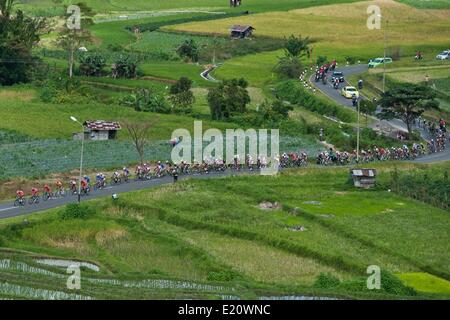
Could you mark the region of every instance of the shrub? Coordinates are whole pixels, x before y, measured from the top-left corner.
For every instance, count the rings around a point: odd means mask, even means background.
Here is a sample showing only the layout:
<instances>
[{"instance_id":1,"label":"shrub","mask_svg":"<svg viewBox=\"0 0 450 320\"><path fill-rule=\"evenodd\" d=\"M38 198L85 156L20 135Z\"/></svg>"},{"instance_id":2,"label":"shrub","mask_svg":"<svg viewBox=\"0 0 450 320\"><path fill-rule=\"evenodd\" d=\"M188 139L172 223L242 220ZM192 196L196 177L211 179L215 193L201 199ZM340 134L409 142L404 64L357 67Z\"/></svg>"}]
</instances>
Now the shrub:
<instances>
[{"instance_id":1,"label":"shrub","mask_svg":"<svg viewBox=\"0 0 450 320\"><path fill-rule=\"evenodd\" d=\"M317 278L315 282L314 283L314 287L327 289L325 288L332 288L336 287L340 285L340 280L336 277L333 275L329 273L321 273Z\"/></svg>"},{"instance_id":2,"label":"shrub","mask_svg":"<svg viewBox=\"0 0 450 320\"><path fill-rule=\"evenodd\" d=\"M353 56L346 56L345 59L348 64L355 64L357 60L357 58Z\"/></svg>"},{"instance_id":3,"label":"shrub","mask_svg":"<svg viewBox=\"0 0 450 320\"><path fill-rule=\"evenodd\" d=\"M192 104L196 101L193 93L191 90L192 85L192 81L185 77L181 77L176 83L171 86L170 91L170 95L169 99L173 105L172 109L173 113L184 114L188 114L192 112Z\"/></svg>"},{"instance_id":4,"label":"shrub","mask_svg":"<svg viewBox=\"0 0 450 320\"><path fill-rule=\"evenodd\" d=\"M402 281L390 273L384 270L381 270L381 289L388 293L394 294L397 295L405 295L412 296L416 295L416 291L414 289L403 284Z\"/></svg>"},{"instance_id":5,"label":"shrub","mask_svg":"<svg viewBox=\"0 0 450 320\"><path fill-rule=\"evenodd\" d=\"M66 207L59 212L59 217L61 220L76 219L86 219L94 215L95 211L93 207L83 204L74 203L70 203L66 205Z\"/></svg>"},{"instance_id":6,"label":"shrub","mask_svg":"<svg viewBox=\"0 0 450 320\"><path fill-rule=\"evenodd\" d=\"M278 64L275 66L274 71L282 78L293 79L297 79L300 75L304 69L300 62L298 58L286 57L282 57L281 59L280 57Z\"/></svg>"},{"instance_id":7,"label":"shrub","mask_svg":"<svg viewBox=\"0 0 450 320\"><path fill-rule=\"evenodd\" d=\"M187 60L188 61L197 62L199 58L199 49L197 45L193 39L188 39L190 40L185 40L176 50L177 54L183 59Z\"/></svg>"},{"instance_id":8,"label":"shrub","mask_svg":"<svg viewBox=\"0 0 450 320\"><path fill-rule=\"evenodd\" d=\"M99 76L102 74L104 66L106 65L106 60L102 54L98 52L92 52L94 53L88 52L90 53L85 53L80 55L79 58L80 65L79 67L81 74L88 76Z\"/></svg>"},{"instance_id":9,"label":"shrub","mask_svg":"<svg viewBox=\"0 0 450 320\"><path fill-rule=\"evenodd\" d=\"M316 65L319 66L320 66L324 65L327 61L327 57L325 56L318 56L316 61Z\"/></svg>"},{"instance_id":10,"label":"shrub","mask_svg":"<svg viewBox=\"0 0 450 320\"><path fill-rule=\"evenodd\" d=\"M130 55L121 54L115 61L115 62L112 66L112 74L113 78L135 78L137 75L137 58L134 57Z\"/></svg>"}]
</instances>

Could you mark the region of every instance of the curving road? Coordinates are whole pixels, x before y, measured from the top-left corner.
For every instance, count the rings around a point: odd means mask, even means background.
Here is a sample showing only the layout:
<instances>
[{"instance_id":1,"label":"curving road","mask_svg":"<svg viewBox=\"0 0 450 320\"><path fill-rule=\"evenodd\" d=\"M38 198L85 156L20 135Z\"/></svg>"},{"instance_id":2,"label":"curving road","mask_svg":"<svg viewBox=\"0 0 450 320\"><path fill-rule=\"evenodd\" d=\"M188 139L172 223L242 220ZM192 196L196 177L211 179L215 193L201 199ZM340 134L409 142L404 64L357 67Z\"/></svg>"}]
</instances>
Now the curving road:
<instances>
[{"instance_id":1,"label":"curving road","mask_svg":"<svg viewBox=\"0 0 450 320\"><path fill-rule=\"evenodd\" d=\"M14 207L12 203L0 204L0 219L4 219L14 217L26 215L62 206L68 203L72 203L77 201L77 196L69 195L63 198L56 198L46 201L42 201L38 204L34 205L26 205L22 207ZM166 184L172 183L172 177L165 177L163 178L146 181L132 181L114 186L110 186L105 189L93 192L88 196L82 197L82 201L106 196L110 196L115 193L120 194L126 192L146 189ZM315 83L312 76L309 80L316 88L338 103L354 110L351 100L341 96L339 90L335 90L329 81L325 86L322 82ZM211 173L207 175L202 175L180 176L178 180L182 180L190 178L195 179L207 179L240 174L255 174L259 172L255 171L244 171L238 172L228 171L224 173ZM450 147L443 152L429 155L414 160L415 162L428 163L450 160ZM364 72L368 69L366 65L357 65L336 69L336 71L342 71L345 77L352 74L359 74ZM406 126L401 120L394 119L386 122L392 127L405 130ZM426 140L429 138L425 132L421 133ZM208 77L207 73L204 77Z\"/></svg>"},{"instance_id":2,"label":"curving road","mask_svg":"<svg viewBox=\"0 0 450 320\"><path fill-rule=\"evenodd\" d=\"M334 89L329 78L326 84L324 84L320 81L316 83L314 80L314 74L309 78L309 82L324 94L336 102L350 109L355 110L355 109L352 105L352 100L344 97L340 94L340 89L344 86L342 83L339 89ZM445 151L438 153L427 155L414 160L414 162L426 163L430 163L450 160L450 147L447 147ZM343 72L345 78L350 75L365 73L369 69L364 63L359 65L349 66L335 69L335 71L339 71ZM374 127L387 125L397 130L407 131L405 123L399 119L393 119L389 120L379 120L371 126ZM429 135L424 131L419 128L415 128L421 132L422 137L426 140L430 139ZM346 81L344 85L350 85ZM362 100L366 98L361 95ZM376 113L380 112L379 108Z\"/></svg>"}]
</instances>

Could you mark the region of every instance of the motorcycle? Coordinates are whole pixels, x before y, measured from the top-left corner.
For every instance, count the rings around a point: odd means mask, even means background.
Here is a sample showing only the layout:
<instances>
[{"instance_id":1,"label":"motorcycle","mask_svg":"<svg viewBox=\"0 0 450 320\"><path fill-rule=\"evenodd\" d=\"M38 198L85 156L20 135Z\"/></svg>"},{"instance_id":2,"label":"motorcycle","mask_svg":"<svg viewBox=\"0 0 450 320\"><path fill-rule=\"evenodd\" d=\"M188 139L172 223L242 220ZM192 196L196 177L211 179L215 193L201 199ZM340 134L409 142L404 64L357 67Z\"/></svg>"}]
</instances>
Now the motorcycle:
<instances>
[{"instance_id":1,"label":"motorcycle","mask_svg":"<svg viewBox=\"0 0 450 320\"><path fill-rule=\"evenodd\" d=\"M339 89L339 82L338 81L334 81L333 85L334 89Z\"/></svg>"}]
</instances>

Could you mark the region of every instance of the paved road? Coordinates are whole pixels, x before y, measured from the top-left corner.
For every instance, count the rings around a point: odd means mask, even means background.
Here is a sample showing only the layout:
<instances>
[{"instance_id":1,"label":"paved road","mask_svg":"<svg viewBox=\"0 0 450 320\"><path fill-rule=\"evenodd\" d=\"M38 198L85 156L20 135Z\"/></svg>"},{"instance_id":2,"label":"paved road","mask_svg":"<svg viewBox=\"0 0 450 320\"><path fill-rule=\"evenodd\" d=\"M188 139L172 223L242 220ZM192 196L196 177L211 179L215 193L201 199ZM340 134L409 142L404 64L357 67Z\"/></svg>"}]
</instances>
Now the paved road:
<instances>
[{"instance_id":1,"label":"paved road","mask_svg":"<svg viewBox=\"0 0 450 320\"><path fill-rule=\"evenodd\" d=\"M331 98L338 103L354 110L356 109L352 105L352 100L344 97L340 94L342 88L345 84L340 84L339 89L334 89L330 79L331 73L329 73L327 83L323 84L321 80L316 83L314 80L314 74L310 78L310 82L316 86L316 88ZM350 66L346 67L338 68L334 71L339 71L343 72L345 79L349 75L363 73L367 71L367 65L361 65ZM349 85L346 81L346 85Z\"/></svg>"},{"instance_id":2,"label":"paved road","mask_svg":"<svg viewBox=\"0 0 450 320\"><path fill-rule=\"evenodd\" d=\"M352 100L344 97L340 94L340 90L345 84L340 84L340 89L334 89L330 78L325 85L321 81L317 82L314 81L314 75L312 75L309 80L317 89L338 103L345 106L355 111L355 107L352 106ZM428 163L450 160L450 148L447 143L447 149L443 152L424 156L413 161L415 162ZM406 125L401 119L392 119L390 120L383 120L375 122L370 126L373 128L377 126L383 126L387 125L396 130L401 130L406 131ZM349 66L340 68L336 68L336 71L342 71L345 77L355 74L360 74L366 72L369 68L364 64L359 64L361 65ZM422 138L429 140L430 136L424 131L419 128L415 128L421 132ZM377 108L377 113L379 113L381 109ZM366 98L361 95L362 100ZM345 85L349 85L346 81Z\"/></svg>"},{"instance_id":3,"label":"paved road","mask_svg":"<svg viewBox=\"0 0 450 320\"><path fill-rule=\"evenodd\" d=\"M66 197L54 198L42 202L42 198L39 204L28 205L28 203L22 207L14 207L12 202L10 203L5 203L0 205L0 219L8 218L25 215L62 206L69 203L75 203L78 199L76 195L67 195ZM109 196L116 193L120 196L121 193L132 191L147 189L161 185L173 183L173 177L163 177L163 178L146 181L136 181L130 180L130 182L117 185L109 186L105 189L92 191L90 195L82 197L81 201L102 197ZM256 171L251 171L245 170L240 172L230 171L223 173L211 173L207 175L200 175L180 176L178 180L183 180L188 178L199 179L208 179L234 175L249 174L256 174Z\"/></svg>"},{"instance_id":4,"label":"paved road","mask_svg":"<svg viewBox=\"0 0 450 320\"><path fill-rule=\"evenodd\" d=\"M61 198L57 198L46 201L42 201L36 205L27 205L23 207L15 207L11 204L0 204L0 219L2 219L30 214L62 206L68 203L77 202L77 196L68 196ZM111 186L103 190L94 191L88 196L81 199L85 200L107 196L110 196L115 193L120 194L126 192L151 188L157 186L173 182L171 177L160 178L148 181L133 181L115 186ZM316 83L310 80L317 88L337 102L349 108L353 109L351 100L341 96L339 90L335 90L329 82L325 85L320 82ZM426 163L442 161L450 159L450 147L444 152L428 155L415 160L417 162ZM180 176L179 179L182 180L187 178L200 179L207 179L239 174L253 174L257 173L246 171L239 173L228 171L222 174L214 173L207 175ZM342 71L345 76L366 72L367 68L365 65L357 65L336 69L336 71ZM400 120L394 119L388 121L391 126L398 128L405 128L405 124Z\"/></svg>"}]
</instances>

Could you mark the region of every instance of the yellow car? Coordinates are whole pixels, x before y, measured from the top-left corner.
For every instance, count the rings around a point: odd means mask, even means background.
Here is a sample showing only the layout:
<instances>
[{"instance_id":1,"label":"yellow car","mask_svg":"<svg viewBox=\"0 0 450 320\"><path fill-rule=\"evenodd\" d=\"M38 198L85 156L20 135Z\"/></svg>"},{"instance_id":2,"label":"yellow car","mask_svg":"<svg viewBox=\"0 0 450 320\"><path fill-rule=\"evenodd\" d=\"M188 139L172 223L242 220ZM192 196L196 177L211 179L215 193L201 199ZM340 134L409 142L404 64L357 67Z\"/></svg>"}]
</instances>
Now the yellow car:
<instances>
[{"instance_id":1,"label":"yellow car","mask_svg":"<svg viewBox=\"0 0 450 320\"><path fill-rule=\"evenodd\" d=\"M359 98L359 93L357 89L355 87L351 86L344 86L341 91L341 95L347 98L351 99L354 96L352 95L356 95L357 98Z\"/></svg>"}]
</instances>

